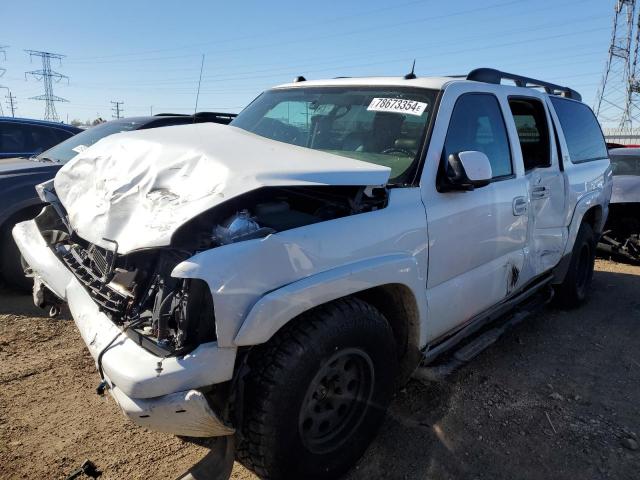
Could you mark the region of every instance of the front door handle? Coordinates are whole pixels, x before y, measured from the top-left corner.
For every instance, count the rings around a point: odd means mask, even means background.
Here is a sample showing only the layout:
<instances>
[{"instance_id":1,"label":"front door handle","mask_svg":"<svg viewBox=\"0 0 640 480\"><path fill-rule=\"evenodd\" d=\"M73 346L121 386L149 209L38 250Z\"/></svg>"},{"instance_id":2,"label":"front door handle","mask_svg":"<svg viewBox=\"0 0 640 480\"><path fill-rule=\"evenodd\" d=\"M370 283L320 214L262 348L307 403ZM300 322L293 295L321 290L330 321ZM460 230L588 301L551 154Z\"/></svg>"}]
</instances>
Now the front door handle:
<instances>
[{"instance_id":1,"label":"front door handle","mask_svg":"<svg viewBox=\"0 0 640 480\"><path fill-rule=\"evenodd\" d=\"M514 216L519 216L523 215L527 213L527 205L528 205L526 197L522 196L518 196L513 199L512 206Z\"/></svg>"}]
</instances>

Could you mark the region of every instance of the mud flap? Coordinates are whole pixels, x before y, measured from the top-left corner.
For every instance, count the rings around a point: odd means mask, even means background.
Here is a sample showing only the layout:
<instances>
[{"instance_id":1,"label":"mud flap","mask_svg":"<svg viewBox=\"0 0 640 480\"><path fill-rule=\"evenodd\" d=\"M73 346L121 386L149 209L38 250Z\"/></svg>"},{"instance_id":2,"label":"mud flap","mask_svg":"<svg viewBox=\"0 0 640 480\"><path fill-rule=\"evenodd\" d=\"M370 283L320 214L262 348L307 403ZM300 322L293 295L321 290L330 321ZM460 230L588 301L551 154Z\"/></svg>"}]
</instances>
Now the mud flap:
<instances>
[{"instance_id":1,"label":"mud flap","mask_svg":"<svg viewBox=\"0 0 640 480\"><path fill-rule=\"evenodd\" d=\"M175 480L229 480L233 467L235 456L235 435L226 435L228 436L217 437L214 441L211 451L187 472Z\"/></svg>"}]
</instances>

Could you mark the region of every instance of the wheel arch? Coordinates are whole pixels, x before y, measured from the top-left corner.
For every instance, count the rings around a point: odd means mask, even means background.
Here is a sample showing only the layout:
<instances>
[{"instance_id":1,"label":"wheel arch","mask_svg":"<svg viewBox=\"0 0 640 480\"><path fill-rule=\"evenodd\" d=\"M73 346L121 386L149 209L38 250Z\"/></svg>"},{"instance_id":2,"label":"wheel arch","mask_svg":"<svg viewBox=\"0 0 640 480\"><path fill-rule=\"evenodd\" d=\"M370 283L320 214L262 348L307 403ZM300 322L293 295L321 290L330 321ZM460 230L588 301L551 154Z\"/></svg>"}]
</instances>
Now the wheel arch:
<instances>
[{"instance_id":1,"label":"wheel arch","mask_svg":"<svg viewBox=\"0 0 640 480\"><path fill-rule=\"evenodd\" d=\"M268 293L256 302L246 317L234 340L234 344L239 347L255 345L267 342L287 324L310 310L350 296L356 297L370 304L383 314L391 326L399 353L403 373L408 376L419 361L426 305L424 281L418 273L418 266L415 258L404 255L393 255L344 266L303 279Z\"/></svg>"},{"instance_id":2,"label":"wheel arch","mask_svg":"<svg viewBox=\"0 0 640 480\"><path fill-rule=\"evenodd\" d=\"M569 227L568 238L567 244L565 250L565 255L571 253L581 224L587 222L598 236L602 233L608 211L608 202L603 197L603 192L597 189L582 197L577 203L574 210Z\"/></svg>"},{"instance_id":3,"label":"wheel arch","mask_svg":"<svg viewBox=\"0 0 640 480\"><path fill-rule=\"evenodd\" d=\"M21 202L13 207L10 212L4 215L0 219L0 248L6 239L11 239L11 231L16 222L35 217L40 211L44 205L41 201L32 201ZM3 264L2 256L0 256L0 271L3 271Z\"/></svg>"},{"instance_id":4,"label":"wheel arch","mask_svg":"<svg viewBox=\"0 0 640 480\"><path fill-rule=\"evenodd\" d=\"M582 198L575 207L571 222L568 231L568 238L562 259L554 269L554 284L561 284L565 278L570 264L574 246L581 225L585 222L590 226L598 238L603 230L608 212L608 207L606 203L603 203L601 192L595 191Z\"/></svg>"},{"instance_id":5,"label":"wheel arch","mask_svg":"<svg viewBox=\"0 0 640 480\"><path fill-rule=\"evenodd\" d=\"M602 227L604 223L602 220L603 216L603 209L601 205L594 205L589 208L583 215L580 223L586 222L590 225L594 232L598 233L602 233Z\"/></svg>"}]
</instances>

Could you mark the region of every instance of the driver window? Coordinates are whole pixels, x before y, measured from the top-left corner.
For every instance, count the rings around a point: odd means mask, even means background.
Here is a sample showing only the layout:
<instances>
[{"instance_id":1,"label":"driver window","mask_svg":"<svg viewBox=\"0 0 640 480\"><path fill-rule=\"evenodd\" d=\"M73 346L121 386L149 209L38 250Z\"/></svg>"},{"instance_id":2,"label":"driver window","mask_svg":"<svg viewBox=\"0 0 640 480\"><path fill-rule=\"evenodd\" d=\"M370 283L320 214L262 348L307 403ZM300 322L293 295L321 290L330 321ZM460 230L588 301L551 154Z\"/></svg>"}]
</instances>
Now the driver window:
<instances>
[{"instance_id":1,"label":"driver window","mask_svg":"<svg viewBox=\"0 0 640 480\"><path fill-rule=\"evenodd\" d=\"M509 176L513 173L511 155L504 119L497 99L492 94L480 94L473 93L463 95L458 99L454 107L445 141L443 153L443 160L447 159L450 154L458 153L464 151L479 151L486 154L492 167L492 178L496 179Z\"/></svg>"}]
</instances>

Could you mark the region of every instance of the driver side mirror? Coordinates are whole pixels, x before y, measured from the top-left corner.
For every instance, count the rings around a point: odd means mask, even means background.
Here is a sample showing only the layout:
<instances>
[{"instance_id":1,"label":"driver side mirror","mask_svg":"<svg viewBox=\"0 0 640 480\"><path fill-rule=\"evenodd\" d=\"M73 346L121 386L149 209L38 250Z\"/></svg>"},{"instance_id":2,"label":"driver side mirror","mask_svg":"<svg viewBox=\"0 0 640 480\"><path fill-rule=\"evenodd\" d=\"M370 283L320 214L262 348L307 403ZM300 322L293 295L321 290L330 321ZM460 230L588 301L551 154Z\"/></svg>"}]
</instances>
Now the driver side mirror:
<instances>
[{"instance_id":1,"label":"driver side mirror","mask_svg":"<svg viewBox=\"0 0 640 480\"><path fill-rule=\"evenodd\" d=\"M492 171L490 162L487 156L483 152L475 151L463 151L458 153L450 154L447 160L447 164L445 170L445 174L451 189L470 190L488 185L492 178Z\"/></svg>"}]
</instances>

